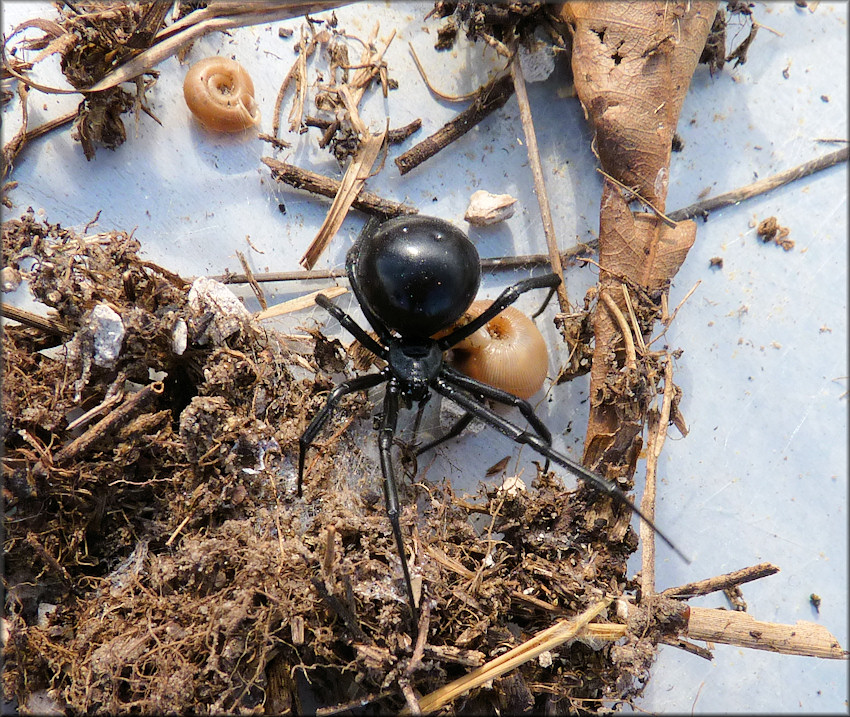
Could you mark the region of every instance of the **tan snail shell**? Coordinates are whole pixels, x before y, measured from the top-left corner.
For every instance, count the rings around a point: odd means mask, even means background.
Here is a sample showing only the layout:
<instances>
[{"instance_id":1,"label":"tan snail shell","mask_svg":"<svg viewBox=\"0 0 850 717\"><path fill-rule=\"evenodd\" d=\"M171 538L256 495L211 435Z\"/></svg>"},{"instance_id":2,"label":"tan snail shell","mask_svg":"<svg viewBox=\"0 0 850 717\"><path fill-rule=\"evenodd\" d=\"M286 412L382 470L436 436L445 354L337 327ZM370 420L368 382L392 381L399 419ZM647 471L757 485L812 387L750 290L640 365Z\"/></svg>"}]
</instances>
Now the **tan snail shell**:
<instances>
[{"instance_id":1,"label":"tan snail shell","mask_svg":"<svg viewBox=\"0 0 850 717\"><path fill-rule=\"evenodd\" d=\"M525 399L529 398L542 388L548 369L548 351L542 335L531 319L514 307L508 307L474 334L453 347L452 365L466 375ZM481 300L473 302L457 325L464 324L484 311L493 302Z\"/></svg>"},{"instance_id":2,"label":"tan snail shell","mask_svg":"<svg viewBox=\"0 0 850 717\"><path fill-rule=\"evenodd\" d=\"M238 132L254 126L260 122L260 111L254 99L254 85L249 75L240 64L227 58L215 56L203 59L191 66L185 78L183 87L184 97L189 109L204 126L215 131L228 132Z\"/></svg>"}]
</instances>

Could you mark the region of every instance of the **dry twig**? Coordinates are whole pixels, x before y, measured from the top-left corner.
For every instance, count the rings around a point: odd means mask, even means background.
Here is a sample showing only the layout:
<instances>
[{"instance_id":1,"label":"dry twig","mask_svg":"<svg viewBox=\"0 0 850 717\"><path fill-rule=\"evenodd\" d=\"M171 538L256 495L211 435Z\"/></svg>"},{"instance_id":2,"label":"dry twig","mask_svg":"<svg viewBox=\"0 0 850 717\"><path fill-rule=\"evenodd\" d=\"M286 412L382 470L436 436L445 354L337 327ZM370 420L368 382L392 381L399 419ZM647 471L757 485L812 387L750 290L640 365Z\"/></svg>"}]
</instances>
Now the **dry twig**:
<instances>
[{"instance_id":1,"label":"dry twig","mask_svg":"<svg viewBox=\"0 0 850 717\"><path fill-rule=\"evenodd\" d=\"M759 621L745 612L696 607L691 606L687 634L688 638L792 655L819 657L829 659L847 659L848 652L842 649L837 639L824 626L800 620L793 625L788 625Z\"/></svg>"},{"instance_id":2,"label":"dry twig","mask_svg":"<svg viewBox=\"0 0 850 717\"><path fill-rule=\"evenodd\" d=\"M248 283L255 295L262 309L264 310L268 307L264 293L256 280L244 254L240 251L237 250L236 253L245 274Z\"/></svg>"},{"instance_id":3,"label":"dry twig","mask_svg":"<svg viewBox=\"0 0 850 717\"><path fill-rule=\"evenodd\" d=\"M334 198L340 190L341 182L337 180L308 170L302 169L294 165L267 157L263 157L261 161L269 167L274 178L297 189L302 189L329 198ZM361 211L384 218L388 218L403 215L418 214L418 209L409 205L392 201L381 197L362 188L352 202L352 206Z\"/></svg>"},{"instance_id":4,"label":"dry twig","mask_svg":"<svg viewBox=\"0 0 850 717\"><path fill-rule=\"evenodd\" d=\"M670 422L670 415L674 393L672 357L667 351L664 362L664 388L660 411L650 410L648 414L648 437L646 451L646 475L644 489L640 507L642 512L651 520L655 520L655 506L658 462L666 437L667 428ZM655 538L653 530L642 520L639 528L642 548L641 591L643 596L652 595L655 591Z\"/></svg>"},{"instance_id":5,"label":"dry twig","mask_svg":"<svg viewBox=\"0 0 850 717\"><path fill-rule=\"evenodd\" d=\"M621 332L623 339L626 357L625 360L625 366L632 370L637 370L637 357L633 334L622 312L615 302L608 293L603 293L600 298L614 317Z\"/></svg>"},{"instance_id":6,"label":"dry twig","mask_svg":"<svg viewBox=\"0 0 850 717\"><path fill-rule=\"evenodd\" d=\"M513 93L513 83L509 74L503 74L493 79L478 90L471 105L433 134L405 152L394 160L401 174L405 174L434 155L467 132L487 116L504 105Z\"/></svg>"},{"instance_id":7,"label":"dry twig","mask_svg":"<svg viewBox=\"0 0 850 717\"><path fill-rule=\"evenodd\" d=\"M60 321L39 315L12 305L4 303L0 305L0 313L3 317L20 323L24 325L39 329L47 333L59 336L68 335L72 333L71 329Z\"/></svg>"},{"instance_id":8,"label":"dry twig","mask_svg":"<svg viewBox=\"0 0 850 717\"><path fill-rule=\"evenodd\" d=\"M96 441L117 428L128 420L136 410L164 391L164 384L159 381L151 383L126 398L120 406L113 410L97 423L92 426L53 456L53 464L60 464L77 458L90 449Z\"/></svg>"},{"instance_id":9,"label":"dry twig","mask_svg":"<svg viewBox=\"0 0 850 717\"><path fill-rule=\"evenodd\" d=\"M433 692L419 700L419 706L423 713L434 712L465 692L497 678L549 650L553 650L580 634L583 629L611 603L612 598L604 598L576 617L559 621L552 626L465 676Z\"/></svg>"},{"instance_id":10,"label":"dry twig","mask_svg":"<svg viewBox=\"0 0 850 717\"><path fill-rule=\"evenodd\" d=\"M504 271L549 265L549 256L545 254L532 254L501 257L485 258L480 259L482 271ZM313 269L308 271L296 271L255 273L254 278L257 282L298 281L303 281L346 278L345 270L327 269ZM579 244L561 253L562 263L581 261L584 256L595 248L596 242L589 242L584 244ZM233 273L209 277L224 283L245 283L249 280L246 275ZM360 192L359 197L363 197L364 192Z\"/></svg>"},{"instance_id":11,"label":"dry twig","mask_svg":"<svg viewBox=\"0 0 850 717\"><path fill-rule=\"evenodd\" d=\"M704 200L675 211L669 213L669 218L678 221L699 216L706 216L710 211L735 204L758 195L765 193L801 178L808 176L843 162L847 162L850 157L850 147L844 147L833 152L740 188Z\"/></svg>"},{"instance_id":12,"label":"dry twig","mask_svg":"<svg viewBox=\"0 0 850 717\"><path fill-rule=\"evenodd\" d=\"M549 253L551 270L562 279L556 289L560 311L564 313L570 313L571 308L566 289L556 235L548 198L534 125L520 60L519 54L515 52L510 63L510 69L514 90L517 96L528 155L545 236Z\"/></svg>"},{"instance_id":13,"label":"dry twig","mask_svg":"<svg viewBox=\"0 0 850 717\"><path fill-rule=\"evenodd\" d=\"M358 151L352 159L340 185L339 190L316 236L309 246L299 263L307 269L312 269L319 257L338 230L355 198L360 192L370 174L379 152L384 143L386 131L378 135L369 134L362 139Z\"/></svg>"},{"instance_id":14,"label":"dry twig","mask_svg":"<svg viewBox=\"0 0 850 717\"><path fill-rule=\"evenodd\" d=\"M178 51L181 47L213 31L221 31L297 17L305 12L319 12L337 7L346 3L321 0L313 0L309 2L259 2L234 4L226 2L214 2L204 8L191 13L179 22L179 31L174 31L178 23L158 34L159 39L156 44L109 74L86 91L97 92L109 89L145 73Z\"/></svg>"},{"instance_id":15,"label":"dry twig","mask_svg":"<svg viewBox=\"0 0 850 717\"><path fill-rule=\"evenodd\" d=\"M315 306L315 299L318 294L324 294L327 298L332 299L348 291L343 287L329 287L329 288L312 292L288 301L277 304L263 310L254 315L257 320L263 320L294 312Z\"/></svg>"},{"instance_id":16,"label":"dry twig","mask_svg":"<svg viewBox=\"0 0 850 717\"><path fill-rule=\"evenodd\" d=\"M722 590L771 575L779 572L779 568L771 563L762 563L757 565L745 568L722 575L664 590L660 594L664 597L680 599L686 599L696 596L703 595Z\"/></svg>"}]
</instances>

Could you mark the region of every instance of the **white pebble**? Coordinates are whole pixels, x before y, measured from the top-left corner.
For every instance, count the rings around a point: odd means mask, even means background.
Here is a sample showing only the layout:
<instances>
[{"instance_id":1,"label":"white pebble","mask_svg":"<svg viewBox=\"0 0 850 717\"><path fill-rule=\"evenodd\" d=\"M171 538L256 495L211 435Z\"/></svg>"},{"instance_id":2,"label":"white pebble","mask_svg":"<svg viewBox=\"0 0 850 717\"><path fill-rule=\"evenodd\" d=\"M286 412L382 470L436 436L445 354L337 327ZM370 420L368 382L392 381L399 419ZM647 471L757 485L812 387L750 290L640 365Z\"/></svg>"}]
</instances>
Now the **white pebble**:
<instances>
[{"instance_id":1,"label":"white pebble","mask_svg":"<svg viewBox=\"0 0 850 717\"><path fill-rule=\"evenodd\" d=\"M186 351L188 340L188 329L186 321L180 317L175 323L172 332L172 349L176 355L181 355Z\"/></svg>"},{"instance_id":2,"label":"white pebble","mask_svg":"<svg viewBox=\"0 0 850 717\"><path fill-rule=\"evenodd\" d=\"M214 313L214 318L203 335L196 338L199 344L204 345L212 339L213 345L220 345L230 336L240 329L243 321L251 319L251 314L227 286L218 281L204 277L199 277L193 282L188 295L188 302L190 307L199 317L209 312Z\"/></svg>"},{"instance_id":3,"label":"white pebble","mask_svg":"<svg viewBox=\"0 0 850 717\"><path fill-rule=\"evenodd\" d=\"M94 339L94 353L93 360L96 365L106 368L112 367L120 352L125 332L121 317L107 305L102 303L94 307L89 318L88 325Z\"/></svg>"},{"instance_id":4,"label":"white pebble","mask_svg":"<svg viewBox=\"0 0 850 717\"><path fill-rule=\"evenodd\" d=\"M466 221L476 226L482 226L491 225L505 220L513 216L517 199L507 194L501 194L497 195L483 190L479 190L472 194L465 216Z\"/></svg>"},{"instance_id":5,"label":"white pebble","mask_svg":"<svg viewBox=\"0 0 850 717\"><path fill-rule=\"evenodd\" d=\"M10 266L5 266L0 272L0 288L5 293L13 291L19 287L21 283L21 276L18 270Z\"/></svg>"}]
</instances>

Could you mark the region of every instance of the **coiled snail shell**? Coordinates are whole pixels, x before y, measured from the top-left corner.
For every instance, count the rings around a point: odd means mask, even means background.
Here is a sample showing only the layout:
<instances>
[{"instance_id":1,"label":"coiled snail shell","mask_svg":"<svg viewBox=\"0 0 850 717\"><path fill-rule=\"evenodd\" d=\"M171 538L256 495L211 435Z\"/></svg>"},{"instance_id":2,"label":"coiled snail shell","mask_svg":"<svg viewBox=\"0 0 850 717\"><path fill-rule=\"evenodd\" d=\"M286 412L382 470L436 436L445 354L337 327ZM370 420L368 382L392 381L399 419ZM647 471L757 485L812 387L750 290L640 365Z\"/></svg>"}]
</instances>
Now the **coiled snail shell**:
<instances>
[{"instance_id":1,"label":"coiled snail shell","mask_svg":"<svg viewBox=\"0 0 850 717\"><path fill-rule=\"evenodd\" d=\"M254 126L260 122L260 110L254 99L254 87L251 78L240 64L227 58L215 56L203 59L191 66L184 80L183 89L185 100L190 110L203 125L212 130L223 132L238 132Z\"/></svg>"},{"instance_id":2,"label":"coiled snail shell","mask_svg":"<svg viewBox=\"0 0 850 717\"><path fill-rule=\"evenodd\" d=\"M527 400L542 388L548 369L548 354L545 342L538 328L524 313L513 307L508 307L486 325L463 341L453 347L452 365L461 372L484 383L506 391ZM465 324L488 308L492 302L485 300L480 300L473 303L456 325Z\"/></svg>"}]
</instances>

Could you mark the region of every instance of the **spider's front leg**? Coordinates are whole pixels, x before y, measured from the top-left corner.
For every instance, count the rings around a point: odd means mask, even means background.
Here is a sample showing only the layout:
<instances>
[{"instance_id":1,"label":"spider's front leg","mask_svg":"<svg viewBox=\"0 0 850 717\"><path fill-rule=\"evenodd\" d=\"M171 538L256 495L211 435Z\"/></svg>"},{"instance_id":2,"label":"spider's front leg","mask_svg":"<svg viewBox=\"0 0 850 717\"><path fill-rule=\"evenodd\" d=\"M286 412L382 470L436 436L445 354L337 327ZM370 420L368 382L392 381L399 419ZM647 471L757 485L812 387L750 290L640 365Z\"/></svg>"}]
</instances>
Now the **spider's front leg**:
<instances>
[{"instance_id":1,"label":"spider's front leg","mask_svg":"<svg viewBox=\"0 0 850 717\"><path fill-rule=\"evenodd\" d=\"M648 524L653 531L675 552L687 563L692 562L675 545L615 484L590 470L576 461L555 450L538 436L523 430L456 386L447 377L439 376L432 384L432 388L441 395L453 401L467 411L518 443L528 445L536 452L566 469L589 484L594 488L610 496L619 503L628 508Z\"/></svg>"},{"instance_id":2,"label":"spider's front leg","mask_svg":"<svg viewBox=\"0 0 850 717\"><path fill-rule=\"evenodd\" d=\"M313 419L299 439L299 449L297 495L301 498L305 459L307 450L342 398L347 395L359 391L365 391L389 380L389 373L383 370L382 372L356 377L340 384L331 392L325 404Z\"/></svg>"},{"instance_id":3,"label":"spider's front leg","mask_svg":"<svg viewBox=\"0 0 850 717\"><path fill-rule=\"evenodd\" d=\"M418 625L419 613L415 600L406 556L406 552L399 519L399 499L392 458L392 449L398 418L400 385L396 378L391 378L385 392L382 421L379 436L379 452L387 514L391 524L404 576L414 628Z\"/></svg>"},{"instance_id":4,"label":"spider's front leg","mask_svg":"<svg viewBox=\"0 0 850 717\"><path fill-rule=\"evenodd\" d=\"M327 311L366 348L380 358L386 359L387 349L380 344L361 327L344 311L335 304L323 294L318 294L315 299L315 303Z\"/></svg>"},{"instance_id":5,"label":"spider's front leg","mask_svg":"<svg viewBox=\"0 0 850 717\"><path fill-rule=\"evenodd\" d=\"M467 338L489 322L506 308L515 302L522 294L535 289L546 288L550 290L546 300L547 302L562 279L555 274L550 273L523 280L507 288L493 301L491 305L475 318L446 335L438 340L439 350L445 351ZM535 316L541 312L538 311Z\"/></svg>"},{"instance_id":6,"label":"spider's front leg","mask_svg":"<svg viewBox=\"0 0 850 717\"><path fill-rule=\"evenodd\" d=\"M510 393L481 382L468 376L445 364L441 370L441 376L447 380L450 384L492 401L517 408L527 420L531 428L547 445L551 445L551 434L548 428L537 415L529 402ZM417 450L417 455L429 450L458 435L467 427L474 417L471 413L466 412L449 430L446 434L428 443ZM543 470L548 470L549 461L548 457Z\"/></svg>"},{"instance_id":7,"label":"spider's front leg","mask_svg":"<svg viewBox=\"0 0 850 717\"><path fill-rule=\"evenodd\" d=\"M362 390L368 390L390 379L389 372L384 371L355 378L342 383L332 391L323 407L310 423L299 440L299 452L297 494L301 498L305 458L307 450L339 402L345 395ZM364 346L378 356L384 358L388 350L382 346L361 327L345 312L324 295L320 294L315 298L315 303L327 311Z\"/></svg>"}]
</instances>

